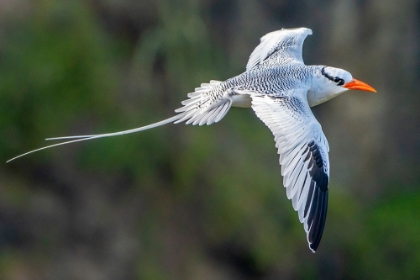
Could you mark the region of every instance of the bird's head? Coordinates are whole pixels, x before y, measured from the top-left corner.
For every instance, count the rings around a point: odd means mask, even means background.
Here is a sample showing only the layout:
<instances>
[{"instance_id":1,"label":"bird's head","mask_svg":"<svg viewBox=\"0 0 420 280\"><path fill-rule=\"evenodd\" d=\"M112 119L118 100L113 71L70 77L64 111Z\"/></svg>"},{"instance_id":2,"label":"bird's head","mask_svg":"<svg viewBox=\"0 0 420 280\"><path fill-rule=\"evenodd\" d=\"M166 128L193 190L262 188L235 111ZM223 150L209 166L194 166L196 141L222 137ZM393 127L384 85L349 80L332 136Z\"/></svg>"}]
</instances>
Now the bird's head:
<instances>
[{"instance_id":1,"label":"bird's head","mask_svg":"<svg viewBox=\"0 0 420 280\"><path fill-rule=\"evenodd\" d=\"M362 90L372 92L377 92L374 88L367 84L363 82L353 78L349 72L339 68L329 67L325 66L320 68L320 72L317 76L317 80L315 83L314 88L309 92L311 92L308 96L309 102L311 106L317 105L327 101L336 96L348 90Z\"/></svg>"}]
</instances>

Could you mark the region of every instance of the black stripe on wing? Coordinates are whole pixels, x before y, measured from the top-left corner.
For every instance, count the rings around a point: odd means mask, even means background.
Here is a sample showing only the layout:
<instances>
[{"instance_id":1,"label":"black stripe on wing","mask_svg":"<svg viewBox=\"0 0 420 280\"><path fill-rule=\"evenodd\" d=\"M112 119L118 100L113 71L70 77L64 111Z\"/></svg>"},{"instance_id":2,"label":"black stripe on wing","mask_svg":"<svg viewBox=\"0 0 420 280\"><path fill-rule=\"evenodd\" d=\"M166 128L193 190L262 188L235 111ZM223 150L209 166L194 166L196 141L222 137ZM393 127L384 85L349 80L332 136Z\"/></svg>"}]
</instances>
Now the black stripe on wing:
<instances>
[{"instance_id":1,"label":"black stripe on wing","mask_svg":"<svg viewBox=\"0 0 420 280\"><path fill-rule=\"evenodd\" d=\"M307 235L310 248L315 252L318 247L321 240L325 224L328 204L328 186L329 178L324 169L324 161L321 155L318 145L313 141L308 143L310 162L308 167L311 178L311 182L307 199L304 211L304 217L308 216L305 222L308 231Z\"/></svg>"}]
</instances>

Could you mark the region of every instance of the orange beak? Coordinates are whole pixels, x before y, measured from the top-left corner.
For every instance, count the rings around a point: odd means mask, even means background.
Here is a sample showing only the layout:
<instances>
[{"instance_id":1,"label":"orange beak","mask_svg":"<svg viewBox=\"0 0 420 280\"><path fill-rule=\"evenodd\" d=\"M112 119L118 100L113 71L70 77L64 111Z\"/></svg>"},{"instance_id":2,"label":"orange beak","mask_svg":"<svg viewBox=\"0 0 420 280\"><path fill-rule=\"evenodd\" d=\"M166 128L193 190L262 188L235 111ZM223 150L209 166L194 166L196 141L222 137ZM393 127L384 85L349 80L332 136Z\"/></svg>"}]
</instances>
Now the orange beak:
<instances>
[{"instance_id":1,"label":"orange beak","mask_svg":"<svg viewBox=\"0 0 420 280\"><path fill-rule=\"evenodd\" d=\"M343 85L343 87L344 87L350 90L362 90L372 92L377 92L374 88L367 84L363 82L356 79L353 79L353 80Z\"/></svg>"}]
</instances>

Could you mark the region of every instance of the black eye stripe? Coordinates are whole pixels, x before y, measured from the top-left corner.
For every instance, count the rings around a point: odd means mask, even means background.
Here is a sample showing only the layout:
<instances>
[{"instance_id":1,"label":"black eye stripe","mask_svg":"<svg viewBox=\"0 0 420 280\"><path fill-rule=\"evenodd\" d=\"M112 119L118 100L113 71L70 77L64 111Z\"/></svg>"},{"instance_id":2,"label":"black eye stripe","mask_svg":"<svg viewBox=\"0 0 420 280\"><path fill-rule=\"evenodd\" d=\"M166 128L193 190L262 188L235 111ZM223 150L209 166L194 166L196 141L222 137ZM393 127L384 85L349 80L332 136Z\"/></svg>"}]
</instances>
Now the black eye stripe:
<instances>
[{"instance_id":1,"label":"black eye stripe","mask_svg":"<svg viewBox=\"0 0 420 280\"><path fill-rule=\"evenodd\" d=\"M322 75L329 79L330 80L336 83L338 84L336 85L342 86L340 85L344 85L344 83L345 83L343 79L337 77L333 77L329 75L325 72L325 67L323 67L321 71Z\"/></svg>"}]
</instances>

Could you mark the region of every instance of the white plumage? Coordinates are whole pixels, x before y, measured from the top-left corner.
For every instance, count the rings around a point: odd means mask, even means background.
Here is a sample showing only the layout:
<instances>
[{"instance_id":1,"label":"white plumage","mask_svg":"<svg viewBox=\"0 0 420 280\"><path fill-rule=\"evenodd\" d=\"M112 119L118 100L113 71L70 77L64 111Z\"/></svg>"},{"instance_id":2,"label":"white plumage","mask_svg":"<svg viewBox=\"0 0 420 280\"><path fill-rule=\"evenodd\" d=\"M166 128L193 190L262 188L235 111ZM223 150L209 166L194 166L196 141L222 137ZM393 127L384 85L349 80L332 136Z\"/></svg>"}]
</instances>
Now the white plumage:
<instances>
[{"instance_id":1,"label":"white plumage","mask_svg":"<svg viewBox=\"0 0 420 280\"><path fill-rule=\"evenodd\" d=\"M232 106L245 108L251 107L259 118L266 124L273 134L280 158L281 172L286 193L304 226L310 249L315 252L321 239L325 223L327 210L329 173L328 143L320 125L309 108L322 103L349 89L375 91L372 87L353 78L347 71L337 68L322 66L305 66L302 57L302 48L304 39L313 32L307 28L297 28L295 29L284 29L269 33L262 37L260 43L251 54L244 73L224 81L212 81L203 84L188 95L189 99L182 102L182 107L175 110L177 115L159 122L142 127L119 132L93 135L85 135L50 138L46 140L69 140L40 148L12 158L8 162L28 154L48 148L71 143L138 132L170 123L183 123L197 125L209 125L220 121Z\"/></svg>"}]
</instances>

